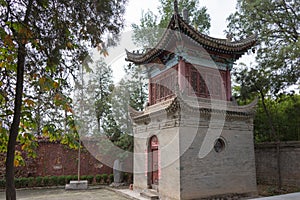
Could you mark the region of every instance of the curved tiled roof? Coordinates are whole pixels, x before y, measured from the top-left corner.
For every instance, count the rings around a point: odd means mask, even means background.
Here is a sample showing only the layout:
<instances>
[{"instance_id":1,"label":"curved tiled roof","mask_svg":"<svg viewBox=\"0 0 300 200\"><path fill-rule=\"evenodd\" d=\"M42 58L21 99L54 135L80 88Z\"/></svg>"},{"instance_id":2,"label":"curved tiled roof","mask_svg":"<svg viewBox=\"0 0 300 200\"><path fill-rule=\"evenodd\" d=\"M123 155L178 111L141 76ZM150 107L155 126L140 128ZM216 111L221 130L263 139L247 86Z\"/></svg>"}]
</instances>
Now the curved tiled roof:
<instances>
[{"instance_id":1,"label":"curved tiled roof","mask_svg":"<svg viewBox=\"0 0 300 200\"><path fill-rule=\"evenodd\" d=\"M245 53L249 49L255 45L257 41L257 35L253 35L245 39L237 41L229 41L225 39L214 38L207 35L203 34L198 31L184 20L181 17L176 11L172 17L167 27L159 41L154 48L149 49L144 53L138 53L126 51L127 56L126 61L132 62L136 64L145 64L149 63L157 58L164 50L171 40L175 38L177 42L180 41L180 33L181 33L190 38L195 42L203 47L204 49L218 53L230 55L235 59L237 59Z\"/></svg>"},{"instance_id":2,"label":"curved tiled roof","mask_svg":"<svg viewBox=\"0 0 300 200\"><path fill-rule=\"evenodd\" d=\"M132 119L133 119L135 123L143 123L146 121L151 121L151 116L159 115L159 113L173 113L178 110L182 110L199 113L205 114L209 114L213 113L219 115L224 115L227 117L242 117L247 118L252 116L255 112L255 108L258 100L256 99L247 105L241 106L235 105L231 102L215 100L210 99L210 100L204 99L206 98L192 97L188 96L183 98L177 95L171 99L146 107L144 111L137 111L132 108L129 109L130 115Z\"/></svg>"}]
</instances>

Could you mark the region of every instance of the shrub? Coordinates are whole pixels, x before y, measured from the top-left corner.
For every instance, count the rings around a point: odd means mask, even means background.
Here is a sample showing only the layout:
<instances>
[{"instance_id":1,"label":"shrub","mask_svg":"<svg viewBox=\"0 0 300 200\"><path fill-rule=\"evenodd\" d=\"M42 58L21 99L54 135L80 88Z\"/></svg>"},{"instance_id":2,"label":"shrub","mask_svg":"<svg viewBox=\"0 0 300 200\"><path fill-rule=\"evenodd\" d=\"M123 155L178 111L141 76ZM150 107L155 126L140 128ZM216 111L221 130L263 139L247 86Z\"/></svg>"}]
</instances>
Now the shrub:
<instances>
[{"instance_id":1,"label":"shrub","mask_svg":"<svg viewBox=\"0 0 300 200\"><path fill-rule=\"evenodd\" d=\"M124 183L125 182L129 182L128 179L128 173L124 173L123 176Z\"/></svg>"},{"instance_id":2,"label":"shrub","mask_svg":"<svg viewBox=\"0 0 300 200\"><path fill-rule=\"evenodd\" d=\"M50 179L47 175L46 177L43 177L43 182L44 186L50 186L51 184Z\"/></svg>"},{"instance_id":3,"label":"shrub","mask_svg":"<svg viewBox=\"0 0 300 200\"><path fill-rule=\"evenodd\" d=\"M6 185L6 183L5 179L0 179L0 188L4 189Z\"/></svg>"},{"instance_id":4,"label":"shrub","mask_svg":"<svg viewBox=\"0 0 300 200\"><path fill-rule=\"evenodd\" d=\"M95 176L96 183L100 183L102 179L102 176L98 174L98 175Z\"/></svg>"},{"instance_id":5,"label":"shrub","mask_svg":"<svg viewBox=\"0 0 300 200\"><path fill-rule=\"evenodd\" d=\"M29 177L28 179L27 177L27 183L26 187L34 187L35 185L35 179L33 177Z\"/></svg>"},{"instance_id":6,"label":"shrub","mask_svg":"<svg viewBox=\"0 0 300 200\"><path fill-rule=\"evenodd\" d=\"M72 175L68 175L67 177L66 175L66 182L69 183L70 183L71 180L73 180L73 176Z\"/></svg>"},{"instance_id":7,"label":"shrub","mask_svg":"<svg viewBox=\"0 0 300 200\"><path fill-rule=\"evenodd\" d=\"M94 176L93 175L89 175L85 177L87 178L85 179L87 179L89 184L92 184L94 179Z\"/></svg>"},{"instance_id":8,"label":"shrub","mask_svg":"<svg viewBox=\"0 0 300 200\"><path fill-rule=\"evenodd\" d=\"M20 185L18 186L21 188L27 187L29 183L29 180L26 178L20 178L19 181Z\"/></svg>"},{"instance_id":9,"label":"shrub","mask_svg":"<svg viewBox=\"0 0 300 200\"><path fill-rule=\"evenodd\" d=\"M50 185L53 186L58 185L58 177L56 176L51 176L50 179Z\"/></svg>"},{"instance_id":10,"label":"shrub","mask_svg":"<svg viewBox=\"0 0 300 200\"><path fill-rule=\"evenodd\" d=\"M112 183L114 180L114 176L115 175L111 174L109 176L109 183Z\"/></svg>"},{"instance_id":11,"label":"shrub","mask_svg":"<svg viewBox=\"0 0 300 200\"><path fill-rule=\"evenodd\" d=\"M32 187L51 186L64 185L70 181L73 180L77 180L77 175L73 176L74 175L71 175L67 176L50 176L40 177L32 178L34 177L22 178L17 178L13 181L15 181L15 187L18 188ZM109 178L107 174L102 175L97 175L95 179L98 183L102 180L106 180L105 183L107 183L108 179ZM92 175L88 175L80 177L83 180L88 180L88 184L92 184L94 180L94 176ZM0 189L4 189L6 187L5 183L5 179L0 179Z\"/></svg>"},{"instance_id":12,"label":"shrub","mask_svg":"<svg viewBox=\"0 0 300 200\"><path fill-rule=\"evenodd\" d=\"M66 183L66 176L59 176L58 179L58 185L65 185Z\"/></svg>"},{"instance_id":13,"label":"shrub","mask_svg":"<svg viewBox=\"0 0 300 200\"><path fill-rule=\"evenodd\" d=\"M29 179L27 178L16 178L15 181L15 187L18 188L22 188L30 186L29 185Z\"/></svg>"},{"instance_id":14,"label":"shrub","mask_svg":"<svg viewBox=\"0 0 300 200\"><path fill-rule=\"evenodd\" d=\"M78 176L77 175L73 175L72 178L72 180L78 180Z\"/></svg>"},{"instance_id":15,"label":"shrub","mask_svg":"<svg viewBox=\"0 0 300 200\"><path fill-rule=\"evenodd\" d=\"M107 183L108 179L107 181L108 178L108 175L106 174L102 174L102 179L104 183Z\"/></svg>"},{"instance_id":16,"label":"shrub","mask_svg":"<svg viewBox=\"0 0 300 200\"><path fill-rule=\"evenodd\" d=\"M43 177L36 177L35 180L35 186L39 187L43 186Z\"/></svg>"},{"instance_id":17,"label":"shrub","mask_svg":"<svg viewBox=\"0 0 300 200\"><path fill-rule=\"evenodd\" d=\"M15 177L14 182L16 188L20 188L21 186L21 182L20 178L16 178Z\"/></svg>"}]
</instances>

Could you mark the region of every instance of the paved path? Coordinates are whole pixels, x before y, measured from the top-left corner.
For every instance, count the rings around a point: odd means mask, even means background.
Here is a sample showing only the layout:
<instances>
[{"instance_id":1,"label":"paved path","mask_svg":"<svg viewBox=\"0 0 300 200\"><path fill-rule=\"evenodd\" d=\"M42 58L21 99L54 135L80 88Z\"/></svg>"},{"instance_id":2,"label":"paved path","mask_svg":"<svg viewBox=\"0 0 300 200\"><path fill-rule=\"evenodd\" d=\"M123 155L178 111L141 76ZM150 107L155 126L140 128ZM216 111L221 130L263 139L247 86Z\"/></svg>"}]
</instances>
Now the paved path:
<instances>
[{"instance_id":1,"label":"paved path","mask_svg":"<svg viewBox=\"0 0 300 200\"><path fill-rule=\"evenodd\" d=\"M253 200L300 200L300 193L292 193L290 194L281 195L277 196L267 197L260 198L250 199Z\"/></svg>"},{"instance_id":2,"label":"paved path","mask_svg":"<svg viewBox=\"0 0 300 200\"><path fill-rule=\"evenodd\" d=\"M140 197L139 193L128 189L120 189L113 191L109 189L93 189L85 190L67 191L63 189L34 189L30 190L17 190L17 199L20 200L129 200L135 199L144 200L146 198ZM252 200L300 200L300 193L294 193L290 194L276 196L259 198L251 199ZM0 191L0 200L5 200L5 193Z\"/></svg>"},{"instance_id":3,"label":"paved path","mask_svg":"<svg viewBox=\"0 0 300 200\"><path fill-rule=\"evenodd\" d=\"M17 193L17 199L20 200L126 200L130 199L117 193L116 192L105 189L95 189L85 190L67 191L63 189L36 189L34 190L18 190ZM5 194L4 192L0 192L0 199L3 200L5 199Z\"/></svg>"}]
</instances>

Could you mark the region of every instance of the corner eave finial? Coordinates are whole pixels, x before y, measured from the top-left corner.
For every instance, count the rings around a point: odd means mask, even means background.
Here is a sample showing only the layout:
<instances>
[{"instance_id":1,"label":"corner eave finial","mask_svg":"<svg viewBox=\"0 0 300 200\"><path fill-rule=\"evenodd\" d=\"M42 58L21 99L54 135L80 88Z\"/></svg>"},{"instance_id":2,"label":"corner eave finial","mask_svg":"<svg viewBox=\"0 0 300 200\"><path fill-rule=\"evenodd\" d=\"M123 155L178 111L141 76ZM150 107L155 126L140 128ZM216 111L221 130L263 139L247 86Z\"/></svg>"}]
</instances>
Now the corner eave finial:
<instances>
[{"instance_id":1,"label":"corner eave finial","mask_svg":"<svg viewBox=\"0 0 300 200\"><path fill-rule=\"evenodd\" d=\"M174 0L174 14L177 15L178 13L178 1L176 0Z\"/></svg>"}]
</instances>

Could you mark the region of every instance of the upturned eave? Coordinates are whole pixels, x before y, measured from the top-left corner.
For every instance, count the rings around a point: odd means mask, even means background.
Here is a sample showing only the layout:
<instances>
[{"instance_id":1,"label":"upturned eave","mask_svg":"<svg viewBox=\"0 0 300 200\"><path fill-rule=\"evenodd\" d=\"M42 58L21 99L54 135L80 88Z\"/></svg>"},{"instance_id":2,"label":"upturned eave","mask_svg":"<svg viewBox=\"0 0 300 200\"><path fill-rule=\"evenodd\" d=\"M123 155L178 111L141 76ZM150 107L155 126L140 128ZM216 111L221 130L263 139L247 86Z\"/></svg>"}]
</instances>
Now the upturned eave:
<instances>
[{"instance_id":1,"label":"upturned eave","mask_svg":"<svg viewBox=\"0 0 300 200\"><path fill-rule=\"evenodd\" d=\"M178 32L190 38L197 44L204 48L205 50L214 52L222 54L226 54L236 60L242 56L246 52L251 48L256 45L257 41L257 35L255 34L243 39L236 41L230 41L226 39L222 39L211 37L200 32L183 20L179 14L175 13L172 17L167 27L159 41L154 47L149 49L143 53L138 53L126 51L126 56L125 60L131 62L138 65L151 63L165 51L171 40L175 46L178 41L180 44L181 37L178 37Z\"/></svg>"},{"instance_id":2,"label":"upturned eave","mask_svg":"<svg viewBox=\"0 0 300 200\"><path fill-rule=\"evenodd\" d=\"M225 101L219 100L213 100L195 97L187 97L183 99L182 97L175 97L160 103L158 103L148 107L143 111L136 111L132 108L129 109L130 115L132 119L135 123L147 123L151 121L151 117L168 114L179 112L190 113L199 113L203 115L221 115L227 117L248 118L252 118L255 113L255 108L257 104L257 99L251 103L247 105L241 106L236 105L232 102Z\"/></svg>"}]
</instances>

